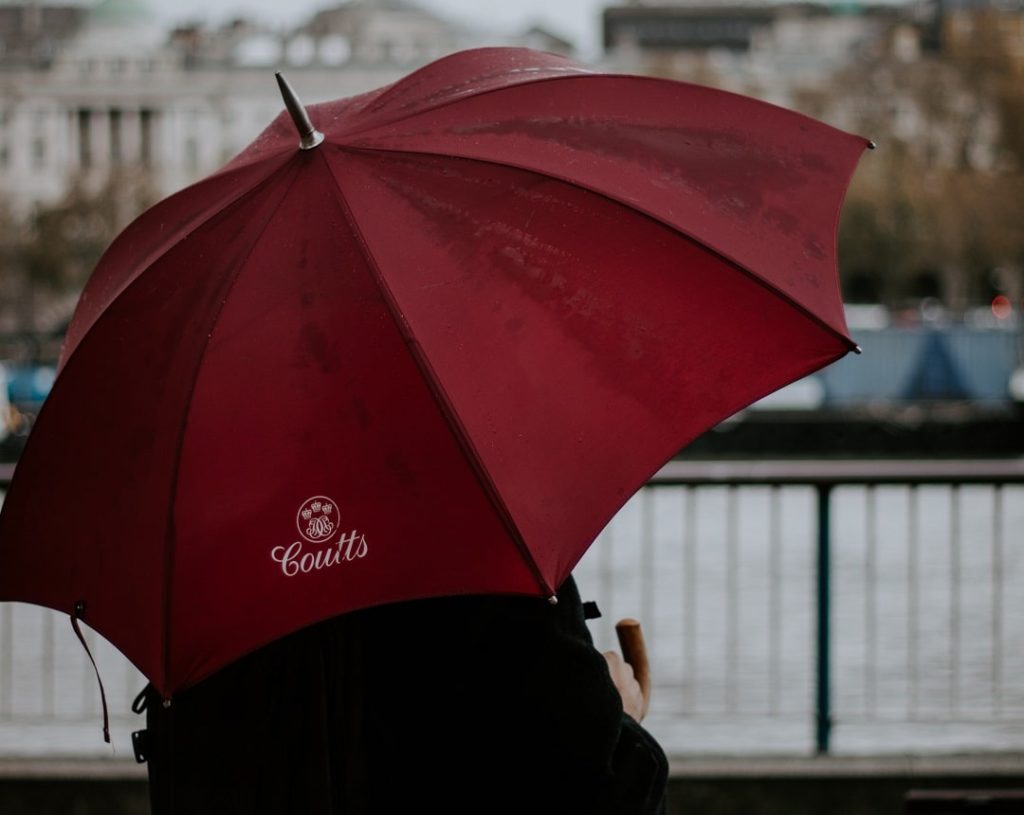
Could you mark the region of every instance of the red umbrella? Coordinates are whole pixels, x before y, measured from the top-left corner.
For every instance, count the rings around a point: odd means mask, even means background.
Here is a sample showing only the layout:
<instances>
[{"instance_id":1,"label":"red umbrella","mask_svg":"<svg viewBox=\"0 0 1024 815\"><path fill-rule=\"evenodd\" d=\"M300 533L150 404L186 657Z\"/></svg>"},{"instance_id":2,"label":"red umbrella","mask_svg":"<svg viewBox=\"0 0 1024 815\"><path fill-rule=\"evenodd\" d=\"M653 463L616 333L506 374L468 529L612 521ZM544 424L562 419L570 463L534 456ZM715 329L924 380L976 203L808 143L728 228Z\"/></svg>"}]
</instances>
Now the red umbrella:
<instances>
[{"instance_id":1,"label":"red umbrella","mask_svg":"<svg viewBox=\"0 0 1024 815\"><path fill-rule=\"evenodd\" d=\"M456 53L374 93L313 106L301 148L286 112L225 169L151 208L114 241L86 286L67 336L61 370L17 469L0 521L0 597L82 614L169 697L250 650L317 620L369 605L453 593L552 594L610 518L653 472L696 435L762 396L851 351L836 274L835 237L842 196L866 141L777 107L721 91L658 79L602 74L553 56L513 48Z\"/></svg>"}]
</instances>

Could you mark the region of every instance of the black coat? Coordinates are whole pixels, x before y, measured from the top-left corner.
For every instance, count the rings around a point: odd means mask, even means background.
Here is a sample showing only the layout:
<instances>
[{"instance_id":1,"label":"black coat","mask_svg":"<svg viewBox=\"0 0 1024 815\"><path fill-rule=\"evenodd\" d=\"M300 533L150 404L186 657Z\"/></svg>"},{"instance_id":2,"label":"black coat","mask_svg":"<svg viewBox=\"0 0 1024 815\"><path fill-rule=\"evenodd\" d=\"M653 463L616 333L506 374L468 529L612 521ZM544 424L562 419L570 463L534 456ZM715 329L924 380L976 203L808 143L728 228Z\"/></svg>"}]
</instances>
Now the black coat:
<instances>
[{"instance_id":1,"label":"black coat","mask_svg":"<svg viewBox=\"0 0 1024 815\"><path fill-rule=\"evenodd\" d=\"M667 772L665 756L651 736L625 714L602 656L593 648L576 587L571 579L560 589L558 606L536 598L501 596L433 599L371 609L339 617L274 642L181 694L167 707L147 688L147 753L154 815L223 815L266 812L293 815L394 815L410 812L471 813L555 813L644 815L662 811Z\"/></svg>"}]
</instances>

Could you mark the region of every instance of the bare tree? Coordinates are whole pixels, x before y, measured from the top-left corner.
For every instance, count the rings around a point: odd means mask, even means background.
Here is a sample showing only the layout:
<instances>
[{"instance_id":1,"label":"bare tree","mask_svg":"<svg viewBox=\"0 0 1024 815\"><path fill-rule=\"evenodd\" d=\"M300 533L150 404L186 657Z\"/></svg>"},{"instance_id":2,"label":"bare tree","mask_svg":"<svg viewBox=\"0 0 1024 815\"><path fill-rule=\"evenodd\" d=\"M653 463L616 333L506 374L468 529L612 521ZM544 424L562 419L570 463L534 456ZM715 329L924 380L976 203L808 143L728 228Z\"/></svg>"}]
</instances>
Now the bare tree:
<instances>
[{"instance_id":1,"label":"bare tree","mask_svg":"<svg viewBox=\"0 0 1024 815\"><path fill-rule=\"evenodd\" d=\"M20 224L8 215L5 221L0 214L0 260L3 264L5 285L3 294L8 326L24 331L40 329L40 312L56 303L73 303L99 258L119 229L146 206L153 199L147 185L138 178L113 176L99 191L91 192L81 183L73 183L62 200L54 205L40 206Z\"/></svg>"},{"instance_id":2,"label":"bare tree","mask_svg":"<svg viewBox=\"0 0 1024 815\"><path fill-rule=\"evenodd\" d=\"M955 309L986 300L1002 290L1019 302L1024 254L1024 214L1021 210L1024 181L1014 139L1014 124L1006 120L1017 86L1009 90L999 78L998 50L992 49L983 71L974 60L960 60L948 52L905 61L881 49L835 80L833 92L803 99L807 112L838 122L875 139L881 148L862 163L849 195L841 231L841 260L851 299L877 298L889 302L937 295Z\"/></svg>"}]
</instances>

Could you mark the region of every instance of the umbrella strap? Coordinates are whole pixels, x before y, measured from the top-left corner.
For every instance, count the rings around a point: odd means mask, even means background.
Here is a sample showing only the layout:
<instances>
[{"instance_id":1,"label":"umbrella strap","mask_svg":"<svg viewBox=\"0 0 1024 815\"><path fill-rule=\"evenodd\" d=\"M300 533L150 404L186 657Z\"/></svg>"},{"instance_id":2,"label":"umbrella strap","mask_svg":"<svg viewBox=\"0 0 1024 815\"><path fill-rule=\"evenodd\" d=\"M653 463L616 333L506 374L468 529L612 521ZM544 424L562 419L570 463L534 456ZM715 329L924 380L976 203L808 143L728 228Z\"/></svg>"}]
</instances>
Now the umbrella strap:
<instances>
[{"instance_id":1,"label":"umbrella strap","mask_svg":"<svg viewBox=\"0 0 1024 815\"><path fill-rule=\"evenodd\" d=\"M104 741L109 744L111 742L109 730L109 720L107 702L104 688L97 665L79 625L79 620L84 618L85 605L84 601L78 600L75 605L71 618L71 622L74 632L81 643L93 667L99 686L101 697L103 717L103 731Z\"/></svg>"}]
</instances>

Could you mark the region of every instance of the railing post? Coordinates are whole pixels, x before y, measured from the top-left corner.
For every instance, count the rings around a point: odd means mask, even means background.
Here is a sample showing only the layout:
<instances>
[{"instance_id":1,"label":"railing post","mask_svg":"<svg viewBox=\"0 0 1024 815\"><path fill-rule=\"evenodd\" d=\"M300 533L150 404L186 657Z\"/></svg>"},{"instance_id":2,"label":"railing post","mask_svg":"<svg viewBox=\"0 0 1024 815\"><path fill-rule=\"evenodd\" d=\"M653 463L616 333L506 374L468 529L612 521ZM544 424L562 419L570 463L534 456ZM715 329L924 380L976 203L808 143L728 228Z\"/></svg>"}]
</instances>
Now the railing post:
<instances>
[{"instance_id":1,"label":"railing post","mask_svg":"<svg viewBox=\"0 0 1024 815\"><path fill-rule=\"evenodd\" d=\"M831 484L819 483L817 487L817 517L818 523L817 546L817 601L816 606L817 626L816 673L816 729L815 739L816 753L822 755L829 752L831 724L830 689L831 642L830 638L830 504Z\"/></svg>"}]
</instances>

